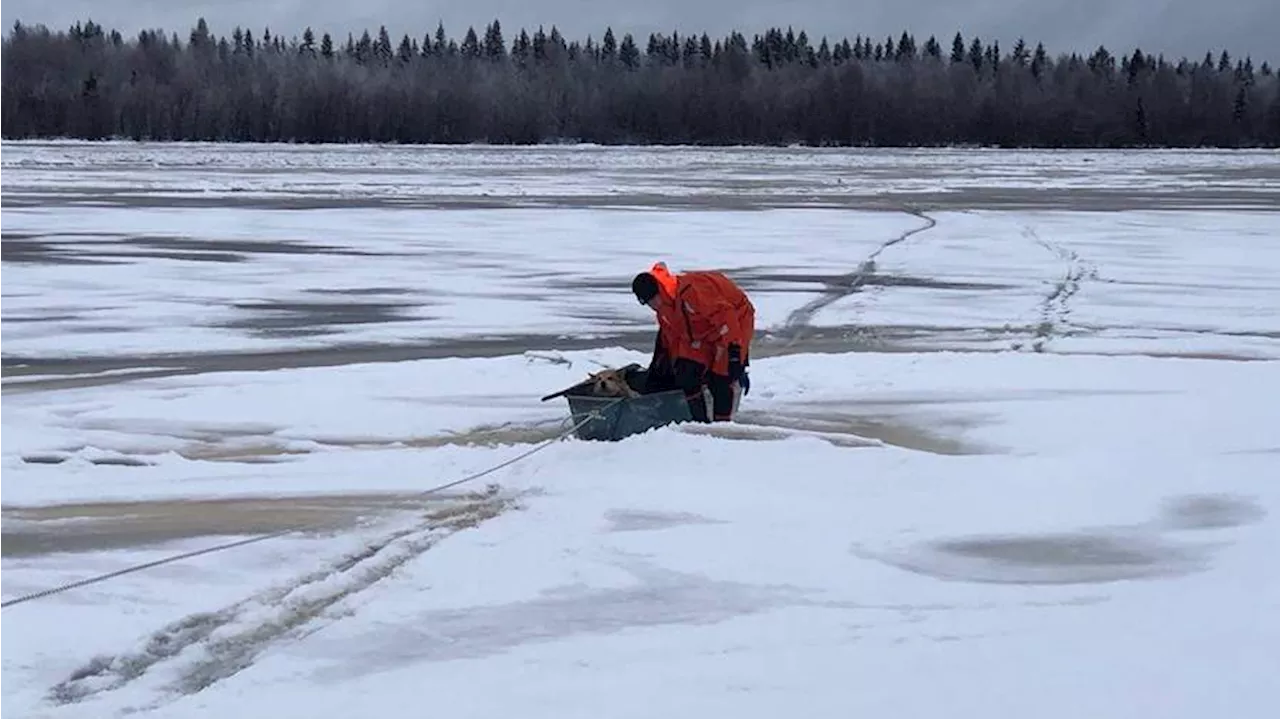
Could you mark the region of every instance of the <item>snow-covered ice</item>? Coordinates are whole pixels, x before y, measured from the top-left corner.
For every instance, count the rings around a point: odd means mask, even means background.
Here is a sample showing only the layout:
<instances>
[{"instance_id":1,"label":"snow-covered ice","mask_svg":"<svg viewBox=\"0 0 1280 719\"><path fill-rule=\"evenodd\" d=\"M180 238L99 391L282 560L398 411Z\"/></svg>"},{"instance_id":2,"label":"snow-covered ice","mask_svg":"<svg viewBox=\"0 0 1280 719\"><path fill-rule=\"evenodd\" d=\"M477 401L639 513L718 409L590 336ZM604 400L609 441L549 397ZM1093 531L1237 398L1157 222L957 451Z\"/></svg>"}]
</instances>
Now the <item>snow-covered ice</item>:
<instances>
[{"instance_id":1,"label":"snow-covered ice","mask_svg":"<svg viewBox=\"0 0 1280 719\"><path fill-rule=\"evenodd\" d=\"M178 144L54 142L8 143L0 167L19 176L5 181L6 188L45 199L89 195L107 202L141 196L178 200L279 199L304 202L340 198L362 202L416 202L457 198L538 202L548 197L571 198L613 195L619 203L713 196L755 200L767 197L829 200L894 192L910 193L1063 189L1145 191L1181 196L1191 191L1275 195L1276 152L1267 150L1071 151L1023 151L927 148L919 149L604 147L578 145L565 147L405 146L182 143Z\"/></svg>"},{"instance_id":2,"label":"snow-covered ice","mask_svg":"<svg viewBox=\"0 0 1280 719\"><path fill-rule=\"evenodd\" d=\"M518 506L425 550L409 519L338 535L246 547L6 610L5 703L27 716L108 716L137 706L180 717L270 712L291 716L340 716L384 702L391 713L426 696L448 696L450 711L469 716L532 715L772 714L790 707L824 717L859 711L921 717L939 711L1049 716L1116 715L1155 705L1163 716L1264 716L1273 693L1280 588L1274 568L1278 412L1261 387L1277 383L1273 363L1009 354L924 353L780 357L759 361L753 416L813 420L815 430L778 441L734 441L672 428L613 445L558 443L495 476ZM568 355L569 365L519 357L302 370L191 381L177 378L8 399L4 427L50 427L58 433L13 433L5 444L5 504L419 490L525 452L525 446L408 448L414 438L511 417L531 422L556 418L554 409L515 411L534 402L530 388L563 386L598 365L641 358L617 349ZM210 433L237 420L275 442L316 442L281 463L247 465L184 459L176 452L198 428ZM152 549L5 559L6 597L159 555ZM149 466L96 466L77 456L60 465L23 465L21 451L71 450L79 440L101 451L149 455ZM821 419L839 414L883 445L850 449L823 441ZM944 435L955 447L937 453L893 445L895 426ZM349 570L335 568L363 543L389 545ZM116 657L99 675L67 683L100 654ZM350 591L312 615L305 601ZM325 443L361 431L361 448ZM47 699L82 693L80 701L52 708ZM172 550L213 543L207 539L173 543ZM161 639L180 646L154 657ZM386 563L396 571L373 582Z\"/></svg>"},{"instance_id":3,"label":"snow-covered ice","mask_svg":"<svg viewBox=\"0 0 1280 719\"><path fill-rule=\"evenodd\" d=\"M857 265L882 239L911 229L920 222L909 214L798 210L683 213L634 210L458 210L436 214L407 209L297 210L276 211L109 208L82 209L69 217L37 208L5 210L6 231L37 235L49 261L5 267L5 280L22 288L5 294L6 313L14 318L5 333L7 355L91 355L328 346L337 339L350 343L514 334L609 333L649 326L643 306L616 302L635 272L667 257L674 268L731 264L795 273ZM794 304L795 294L765 287L756 293L760 326L780 324ZM94 228L112 227L110 236L92 236ZM348 309L335 319L339 303Z\"/></svg>"},{"instance_id":4,"label":"snow-covered ice","mask_svg":"<svg viewBox=\"0 0 1280 719\"><path fill-rule=\"evenodd\" d=\"M930 214L939 225L906 241L889 245L877 254L864 290L831 303L814 322L820 326L885 328L910 346L924 328L923 346L937 347L942 333L947 347L1052 348L1063 351L1197 353L1276 358L1280 343L1280 284L1275 269L1280 266L1280 221L1274 212L1139 211L1110 213L968 211Z\"/></svg>"},{"instance_id":5,"label":"snow-covered ice","mask_svg":"<svg viewBox=\"0 0 1280 719\"><path fill-rule=\"evenodd\" d=\"M520 190L519 166L563 195L591 193L612 176L634 197L666 172L699 194L716 166L793 193L786 178L858 161L940 186L1034 184L1055 166L1084 185L1089 165L1114 189L1162 180L1169 194L1232 165L1254 173L1276 164L1275 156L1141 153L839 153L730 150L231 148L5 143L4 188L20 200L4 210L3 595L5 599L216 543L309 522L307 530L141 572L3 609L3 712L23 717L222 716L703 717L712 716L1271 717L1279 705L1280 577L1274 557L1280 533L1280 214L1179 207L1121 210L756 207L692 210L584 207L282 209L275 207L164 204L198 179L289 195L282 173L320 167L354 174L353 197L376 195L369 178L421 171L434 180ZM626 278L654 260L730 269L760 298L761 348L741 417L732 425L666 427L616 443L558 442L430 502L421 492L524 455L563 430L565 405L538 399L602 367L644 361L651 319L627 294ZM352 343L440 343L436 358L370 362L340 354ZM112 181L157 197L101 204L96 194ZM277 351L276 365L233 367L208 358ZM471 357L459 343L497 335L517 338ZM330 366L289 366L301 350L336 353ZM524 352L519 336L537 337L551 348ZM591 172L555 175L566 160Z\"/></svg>"}]
</instances>

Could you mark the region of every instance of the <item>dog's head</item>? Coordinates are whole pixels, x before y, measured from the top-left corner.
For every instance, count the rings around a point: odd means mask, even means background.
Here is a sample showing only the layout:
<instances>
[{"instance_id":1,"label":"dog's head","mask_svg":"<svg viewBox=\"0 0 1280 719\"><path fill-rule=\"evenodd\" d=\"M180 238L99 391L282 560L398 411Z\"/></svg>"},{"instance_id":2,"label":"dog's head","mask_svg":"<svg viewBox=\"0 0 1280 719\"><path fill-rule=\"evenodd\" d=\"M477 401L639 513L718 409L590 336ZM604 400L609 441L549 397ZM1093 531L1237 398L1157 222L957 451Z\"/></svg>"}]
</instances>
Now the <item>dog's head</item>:
<instances>
[{"instance_id":1,"label":"dog's head","mask_svg":"<svg viewBox=\"0 0 1280 719\"><path fill-rule=\"evenodd\" d=\"M592 386L593 395L605 397L630 397L638 395L626 381L624 373L615 369L609 369L589 375L589 381Z\"/></svg>"}]
</instances>

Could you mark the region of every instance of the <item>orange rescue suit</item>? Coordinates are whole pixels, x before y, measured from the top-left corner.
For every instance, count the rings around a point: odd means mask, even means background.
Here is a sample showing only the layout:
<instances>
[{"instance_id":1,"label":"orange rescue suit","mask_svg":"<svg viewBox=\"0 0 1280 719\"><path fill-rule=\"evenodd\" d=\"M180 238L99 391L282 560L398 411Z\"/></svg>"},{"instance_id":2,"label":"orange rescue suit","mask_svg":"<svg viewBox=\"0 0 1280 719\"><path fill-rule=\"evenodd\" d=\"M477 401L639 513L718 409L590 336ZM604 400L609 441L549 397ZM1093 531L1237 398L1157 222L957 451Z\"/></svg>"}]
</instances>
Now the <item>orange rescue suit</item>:
<instances>
[{"instance_id":1,"label":"orange rescue suit","mask_svg":"<svg viewBox=\"0 0 1280 719\"><path fill-rule=\"evenodd\" d=\"M744 292L724 274L716 271L692 271L673 276L663 263L656 263L649 272L658 280L661 298L657 312L660 329L660 339L672 359L685 358L698 362L714 373L723 376L729 375L728 345L736 344L740 347L743 366L748 363L749 346L754 334L755 309Z\"/></svg>"}]
</instances>

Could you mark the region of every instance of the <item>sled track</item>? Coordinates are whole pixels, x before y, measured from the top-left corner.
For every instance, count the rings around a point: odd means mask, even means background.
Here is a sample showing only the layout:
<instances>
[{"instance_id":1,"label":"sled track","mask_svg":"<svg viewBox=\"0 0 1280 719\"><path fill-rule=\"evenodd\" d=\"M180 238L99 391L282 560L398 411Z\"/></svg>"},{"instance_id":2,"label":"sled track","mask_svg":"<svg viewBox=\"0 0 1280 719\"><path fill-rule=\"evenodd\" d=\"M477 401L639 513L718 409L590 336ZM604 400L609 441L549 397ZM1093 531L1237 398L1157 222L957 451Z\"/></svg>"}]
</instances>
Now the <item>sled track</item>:
<instances>
[{"instance_id":1,"label":"sled track","mask_svg":"<svg viewBox=\"0 0 1280 719\"><path fill-rule=\"evenodd\" d=\"M148 681L157 687L157 698L145 706L132 706L125 712L148 711L203 690L248 668L272 643L301 637L351 611L338 606L342 601L378 583L449 536L493 517L512 506L512 500L499 497L494 486L488 492L428 514L424 524L391 532L326 567L254 595L221 610L189 615L153 633L140 647L130 652L93 658L65 680L51 688L48 699L56 704L69 704L99 698L140 681Z\"/></svg>"},{"instance_id":2,"label":"sled track","mask_svg":"<svg viewBox=\"0 0 1280 719\"><path fill-rule=\"evenodd\" d=\"M835 302L859 291L876 271L876 260L884 251L936 226L937 221L922 211L911 209L902 210L925 221L924 225L907 231L883 243L867 256L854 272L827 282L827 288L822 295L790 313L785 321L782 330L783 334L788 337L786 347L790 347L803 338L805 331L809 329L814 315Z\"/></svg>"},{"instance_id":3,"label":"sled track","mask_svg":"<svg viewBox=\"0 0 1280 719\"><path fill-rule=\"evenodd\" d=\"M1070 313L1070 300L1079 292L1085 280L1094 280L1098 278L1097 266L1085 260L1076 252L1060 245L1043 239L1031 227L1024 227L1023 236L1039 245L1058 257L1065 265L1063 276L1054 283L1050 291L1040 302L1038 307L1039 321L1033 328L1031 342L1032 350L1042 353L1048 343L1068 332L1071 326Z\"/></svg>"}]
</instances>

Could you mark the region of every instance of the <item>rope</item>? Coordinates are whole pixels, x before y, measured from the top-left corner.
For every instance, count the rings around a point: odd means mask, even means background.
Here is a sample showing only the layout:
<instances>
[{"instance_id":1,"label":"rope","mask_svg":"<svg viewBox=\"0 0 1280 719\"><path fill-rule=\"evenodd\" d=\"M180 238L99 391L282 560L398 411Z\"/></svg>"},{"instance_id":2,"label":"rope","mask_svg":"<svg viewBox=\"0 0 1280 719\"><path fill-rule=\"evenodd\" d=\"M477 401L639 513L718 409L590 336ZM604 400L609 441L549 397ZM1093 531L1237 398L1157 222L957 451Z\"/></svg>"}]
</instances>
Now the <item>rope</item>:
<instances>
[{"instance_id":1,"label":"rope","mask_svg":"<svg viewBox=\"0 0 1280 719\"><path fill-rule=\"evenodd\" d=\"M0 602L0 609L58 594L86 586L103 582L122 576L208 554L215 553L272 539L307 529L304 525L186 552L57 586ZM414 496L423 497L484 477L523 460L565 438L601 415L602 412L627 398L621 397L590 412L580 421L570 426L559 434L518 455L485 469L423 491Z\"/></svg>"}]
</instances>

